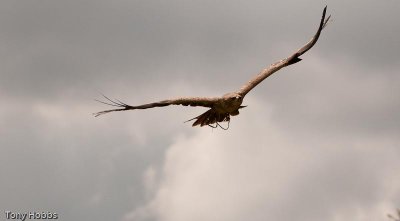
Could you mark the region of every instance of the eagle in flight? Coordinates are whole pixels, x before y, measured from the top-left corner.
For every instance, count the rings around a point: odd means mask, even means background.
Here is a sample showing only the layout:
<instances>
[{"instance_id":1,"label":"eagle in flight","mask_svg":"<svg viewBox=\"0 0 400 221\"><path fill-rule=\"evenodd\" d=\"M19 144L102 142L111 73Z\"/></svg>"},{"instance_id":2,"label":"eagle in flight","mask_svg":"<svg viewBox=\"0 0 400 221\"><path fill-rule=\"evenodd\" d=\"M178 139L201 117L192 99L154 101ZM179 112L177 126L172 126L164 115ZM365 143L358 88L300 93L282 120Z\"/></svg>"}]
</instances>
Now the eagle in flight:
<instances>
[{"instance_id":1,"label":"eagle in flight","mask_svg":"<svg viewBox=\"0 0 400 221\"><path fill-rule=\"evenodd\" d=\"M115 109L105 110L94 114L96 117L108 113L116 111L123 111L139 109L145 109L157 107L162 107L170 105L199 106L210 108L208 111L185 122L195 120L192 126L203 126L207 125L214 128L219 126L223 129L229 129L230 116L235 116L239 114L239 109L246 107L241 105L246 94L260 83L266 78L282 68L296 63L303 60L299 57L312 48L317 41L322 31L326 26L331 16L328 16L325 20L327 5L323 11L321 20L317 31L310 41L294 53L288 57L270 65L269 67L264 69L257 75L245 84L237 91L225 94L221 97L184 97L164 100L157 102L134 106L132 106L118 100L113 100L103 95L106 101L95 100L106 105L117 107ZM218 122L228 122L228 127L226 128L222 127Z\"/></svg>"}]
</instances>

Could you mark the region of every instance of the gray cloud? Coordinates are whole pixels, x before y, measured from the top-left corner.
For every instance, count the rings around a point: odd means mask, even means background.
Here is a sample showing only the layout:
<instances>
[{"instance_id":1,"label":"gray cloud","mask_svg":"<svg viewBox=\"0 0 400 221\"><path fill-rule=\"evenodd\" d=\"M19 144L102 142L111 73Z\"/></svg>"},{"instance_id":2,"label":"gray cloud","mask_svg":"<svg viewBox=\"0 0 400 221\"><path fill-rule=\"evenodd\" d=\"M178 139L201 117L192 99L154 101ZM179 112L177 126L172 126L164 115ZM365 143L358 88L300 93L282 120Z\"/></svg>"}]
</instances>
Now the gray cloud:
<instances>
[{"instance_id":1,"label":"gray cloud","mask_svg":"<svg viewBox=\"0 0 400 221\"><path fill-rule=\"evenodd\" d=\"M106 107L93 101L101 92L134 104L183 95L218 95L236 89L265 66L286 56L309 39L314 32L323 6L322 2L258 1L177 1L70 1L66 2L44 1L3 1L0 5L0 67L0 96L2 103L0 110L0 174L3 178L0 190L0 208L12 210L51 210L59 212L62 220L121 220L136 217L153 220L184 220L198 218L204 220L289 220L295 217L299 220L366 220L384 220L385 213L391 212L400 202L399 180L396 171L399 154L399 99L398 54L399 49L398 2L354 1L328 2L328 10L333 16L333 21L324 32L316 47L304 56L304 61L281 71L264 82L246 97L246 108L231 123L231 128L228 132L191 127L182 122L201 113L204 109L176 107L115 114L94 119L90 114Z\"/></svg>"}]
</instances>

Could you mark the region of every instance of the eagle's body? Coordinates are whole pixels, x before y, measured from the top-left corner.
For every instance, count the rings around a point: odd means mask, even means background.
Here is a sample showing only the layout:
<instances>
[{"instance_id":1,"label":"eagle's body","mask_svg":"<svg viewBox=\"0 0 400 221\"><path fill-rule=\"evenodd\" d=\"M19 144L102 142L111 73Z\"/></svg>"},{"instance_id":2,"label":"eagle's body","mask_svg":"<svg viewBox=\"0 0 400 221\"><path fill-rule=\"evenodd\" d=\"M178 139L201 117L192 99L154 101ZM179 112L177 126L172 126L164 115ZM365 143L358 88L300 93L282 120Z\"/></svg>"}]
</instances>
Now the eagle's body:
<instances>
[{"instance_id":1,"label":"eagle's body","mask_svg":"<svg viewBox=\"0 0 400 221\"><path fill-rule=\"evenodd\" d=\"M234 93L228 93L222 96L222 98L218 100L215 104L213 108L214 108L216 112L221 114L228 113L233 116L235 116L239 114L239 108L240 108L243 101L243 99L239 94L232 92Z\"/></svg>"},{"instance_id":2,"label":"eagle's body","mask_svg":"<svg viewBox=\"0 0 400 221\"><path fill-rule=\"evenodd\" d=\"M241 106L243 101L243 97L238 94L233 92L234 93L228 93L224 95L220 98L215 101L213 105L209 110L202 114L194 118L189 120L189 121L197 119L192 126L200 125L200 126L216 124L219 125L218 122L230 121L230 116L234 116L239 115L239 109L246 106Z\"/></svg>"},{"instance_id":3,"label":"eagle's body","mask_svg":"<svg viewBox=\"0 0 400 221\"><path fill-rule=\"evenodd\" d=\"M158 107L162 107L170 105L201 106L210 108L208 111L190 120L196 120L192 126L196 126L198 125L202 126L206 125L211 126L215 124L219 126L219 122L230 122L230 116L235 116L239 114L239 109L246 107L241 105L246 94L260 83L266 78L282 68L296 63L302 60L299 57L313 47L319 37L321 32L329 20L330 16L325 20L325 16L327 7L325 7L322 16L317 32L309 42L290 56L275 63L266 68L245 84L237 91L225 94L221 97L184 97L156 102L142 105L134 106L129 105L117 100L112 100L105 96L104 96L109 102L98 101L108 105L117 107L118 108L99 112L94 115L96 116L115 111L122 111L138 109L144 109Z\"/></svg>"}]
</instances>

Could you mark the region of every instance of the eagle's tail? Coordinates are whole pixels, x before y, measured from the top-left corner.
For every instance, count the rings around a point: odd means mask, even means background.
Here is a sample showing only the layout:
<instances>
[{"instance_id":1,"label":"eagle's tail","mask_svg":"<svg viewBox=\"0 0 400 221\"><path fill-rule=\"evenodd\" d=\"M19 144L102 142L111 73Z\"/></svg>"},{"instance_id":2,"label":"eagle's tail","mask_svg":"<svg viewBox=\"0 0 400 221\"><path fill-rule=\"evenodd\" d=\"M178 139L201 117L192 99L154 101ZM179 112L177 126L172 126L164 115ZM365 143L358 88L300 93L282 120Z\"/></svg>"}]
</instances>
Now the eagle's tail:
<instances>
[{"instance_id":1,"label":"eagle's tail","mask_svg":"<svg viewBox=\"0 0 400 221\"><path fill-rule=\"evenodd\" d=\"M228 122L230 121L230 117L229 113L225 113L221 114L222 113L218 113L213 109L211 109L196 117L186 121L184 122L190 122L188 121L197 120L191 125L194 127L198 125L202 126L200 127L207 125L212 127L214 127L210 125L220 122Z\"/></svg>"}]
</instances>

